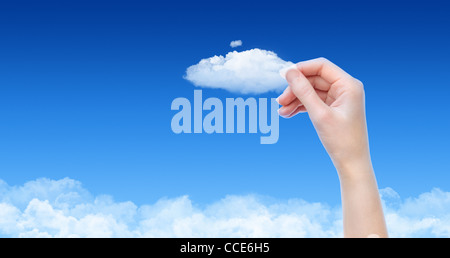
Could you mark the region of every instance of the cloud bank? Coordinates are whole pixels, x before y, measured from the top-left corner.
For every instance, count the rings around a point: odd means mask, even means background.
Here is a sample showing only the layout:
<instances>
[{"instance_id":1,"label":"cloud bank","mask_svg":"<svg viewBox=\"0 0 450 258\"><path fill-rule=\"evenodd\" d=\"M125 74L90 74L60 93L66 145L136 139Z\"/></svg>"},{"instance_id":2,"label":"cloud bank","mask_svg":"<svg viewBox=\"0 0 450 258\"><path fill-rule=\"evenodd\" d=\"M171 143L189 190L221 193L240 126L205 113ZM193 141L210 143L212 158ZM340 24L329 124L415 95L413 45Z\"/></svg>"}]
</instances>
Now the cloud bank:
<instances>
[{"instance_id":1,"label":"cloud bank","mask_svg":"<svg viewBox=\"0 0 450 258\"><path fill-rule=\"evenodd\" d=\"M0 236L7 237L342 237L342 222L340 207L333 208L323 203L312 203L299 199L276 201L254 195L240 196L229 196L201 208L192 202L188 196L171 199L162 199L153 204L138 206L131 202L115 202L111 196L93 196L77 181L67 178L60 180L40 179L28 182L22 186L10 186L0 180ZM450 193L438 189L434 189L415 198L402 199L394 190L388 188L381 190L389 230L392 237L450 237Z\"/></svg>"},{"instance_id":2,"label":"cloud bank","mask_svg":"<svg viewBox=\"0 0 450 258\"><path fill-rule=\"evenodd\" d=\"M234 40L236 41L232 41L230 44L230 47L235 48L241 46L242 46L243 42L240 40Z\"/></svg>"},{"instance_id":3,"label":"cloud bank","mask_svg":"<svg viewBox=\"0 0 450 258\"><path fill-rule=\"evenodd\" d=\"M234 93L251 94L260 94L272 91L280 92L287 86L287 82L279 76L279 71L294 64L280 59L274 52L255 48L255 49L240 52L234 51L228 53L225 57L221 55L203 59L197 64L189 67L186 71L184 78L199 87L223 89Z\"/></svg>"}]
</instances>

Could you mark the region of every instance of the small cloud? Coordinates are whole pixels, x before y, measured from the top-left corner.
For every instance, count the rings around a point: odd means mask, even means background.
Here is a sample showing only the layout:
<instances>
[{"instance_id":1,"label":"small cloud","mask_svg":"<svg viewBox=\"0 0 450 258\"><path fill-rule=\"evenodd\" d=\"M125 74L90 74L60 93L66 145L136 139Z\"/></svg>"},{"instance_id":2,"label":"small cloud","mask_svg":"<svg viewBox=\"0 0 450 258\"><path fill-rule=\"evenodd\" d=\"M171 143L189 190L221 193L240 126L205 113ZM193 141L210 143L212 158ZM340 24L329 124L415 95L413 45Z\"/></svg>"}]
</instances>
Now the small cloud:
<instances>
[{"instance_id":1,"label":"small cloud","mask_svg":"<svg viewBox=\"0 0 450 258\"><path fill-rule=\"evenodd\" d=\"M203 59L197 64L189 67L186 71L184 78L195 85L200 87L222 89L237 93L248 94L260 94L272 91L280 92L287 86L287 82L280 76L279 71L294 64L291 62L285 61L277 56L275 52L255 48L255 49L239 52L236 51L230 52L225 56L221 55Z\"/></svg>"},{"instance_id":2,"label":"small cloud","mask_svg":"<svg viewBox=\"0 0 450 258\"><path fill-rule=\"evenodd\" d=\"M243 42L240 40L234 40L236 41L232 41L230 44L230 47L235 48L241 46L242 46Z\"/></svg>"}]
</instances>

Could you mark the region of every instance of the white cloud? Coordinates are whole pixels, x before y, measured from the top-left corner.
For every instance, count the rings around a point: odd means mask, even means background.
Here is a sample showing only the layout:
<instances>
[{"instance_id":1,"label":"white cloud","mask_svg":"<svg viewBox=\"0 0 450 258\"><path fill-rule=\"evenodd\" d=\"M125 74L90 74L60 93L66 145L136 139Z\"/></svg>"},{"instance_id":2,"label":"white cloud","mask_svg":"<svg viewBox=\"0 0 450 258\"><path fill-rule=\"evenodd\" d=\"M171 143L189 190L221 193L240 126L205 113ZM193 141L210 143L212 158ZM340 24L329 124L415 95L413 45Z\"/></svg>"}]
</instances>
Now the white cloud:
<instances>
[{"instance_id":1,"label":"white cloud","mask_svg":"<svg viewBox=\"0 0 450 258\"><path fill-rule=\"evenodd\" d=\"M386 218L390 231L392 237L450 237L450 192L445 192L437 188L432 189L430 192L424 193L415 198L408 198L402 201L400 197L393 189L388 188L381 191L385 208Z\"/></svg>"},{"instance_id":2,"label":"white cloud","mask_svg":"<svg viewBox=\"0 0 450 258\"><path fill-rule=\"evenodd\" d=\"M240 52L234 51L228 53L225 57L221 55L203 59L197 64L189 67L186 71L184 78L196 85L201 87L222 89L237 93L250 94L259 94L273 91L280 92L287 86L287 82L279 75L279 70L293 65L293 63L285 61L278 57L274 52L259 49L254 49Z\"/></svg>"},{"instance_id":3,"label":"white cloud","mask_svg":"<svg viewBox=\"0 0 450 258\"><path fill-rule=\"evenodd\" d=\"M242 46L243 42L240 40L234 40L236 41L232 41L230 44L230 47L235 48L241 46Z\"/></svg>"},{"instance_id":4,"label":"white cloud","mask_svg":"<svg viewBox=\"0 0 450 258\"><path fill-rule=\"evenodd\" d=\"M0 236L21 237L342 237L341 208L332 208L325 204L308 202L298 199L280 201L254 195L240 196L228 196L200 209L188 196L170 199L162 199L154 204L138 206L131 202L115 202L112 197L103 195L94 197L75 180L67 178L60 180L40 179L26 183L22 186L9 186L0 179ZM380 190L391 237L450 237L450 193L438 189L434 189L415 198L402 199L394 190L388 188Z\"/></svg>"}]
</instances>

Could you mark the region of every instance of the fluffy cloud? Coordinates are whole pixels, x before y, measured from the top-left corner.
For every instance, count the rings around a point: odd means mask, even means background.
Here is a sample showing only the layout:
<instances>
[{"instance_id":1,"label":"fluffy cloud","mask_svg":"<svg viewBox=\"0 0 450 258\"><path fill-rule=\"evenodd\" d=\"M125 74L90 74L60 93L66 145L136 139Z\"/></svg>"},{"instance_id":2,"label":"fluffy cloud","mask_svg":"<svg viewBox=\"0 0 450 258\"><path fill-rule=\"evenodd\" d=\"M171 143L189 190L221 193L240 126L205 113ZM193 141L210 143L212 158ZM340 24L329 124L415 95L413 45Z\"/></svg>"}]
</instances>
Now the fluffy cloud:
<instances>
[{"instance_id":1,"label":"fluffy cloud","mask_svg":"<svg viewBox=\"0 0 450 258\"><path fill-rule=\"evenodd\" d=\"M389 187L380 191L384 203L387 223L392 237L450 237L450 192L445 192L437 188L432 189L430 192L424 193L415 198L408 198L403 201L396 192Z\"/></svg>"},{"instance_id":2,"label":"fluffy cloud","mask_svg":"<svg viewBox=\"0 0 450 258\"><path fill-rule=\"evenodd\" d=\"M0 180L0 236L25 237L338 237L342 236L342 222L340 207L333 208L321 203L311 203L298 199L276 201L254 195L240 196L228 196L202 208L192 203L188 196L171 199L162 199L153 204L138 206L131 202L115 202L111 196L93 196L77 181L67 178L60 180L40 179L26 183L22 186L9 186ZM401 199L394 190L388 188L381 190L387 221L391 236L396 237L450 237L450 193L437 189L414 198Z\"/></svg>"},{"instance_id":3,"label":"fluffy cloud","mask_svg":"<svg viewBox=\"0 0 450 258\"><path fill-rule=\"evenodd\" d=\"M230 47L235 48L241 46L242 46L243 42L240 40L234 40L236 41L232 41L230 44Z\"/></svg>"},{"instance_id":4,"label":"fluffy cloud","mask_svg":"<svg viewBox=\"0 0 450 258\"><path fill-rule=\"evenodd\" d=\"M138 206L130 202L116 202L109 196L100 196L94 197L82 187L80 182L67 178L60 180L40 179L26 183L25 185L11 187L0 180L0 235L18 237L265 237L324 237L329 236L336 237L341 235L339 221L340 212L320 203L310 203L300 200L273 202L265 201L264 198L252 195L244 196L228 196L201 209L195 206L187 195L172 199L162 199L154 204Z\"/></svg>"},{"instance_id":5,"label":"fluffy cloud","mask_svg":"<svg viewBox=\"0 0 450 258\"><path fill-rule=\"evenodd\" d=\"M222 89L237 93L250 94L259 94L272 91L279 92L284 89L287 85L286 81L280 77L279 71L294 64L294 63L285 61L278 57L274 52L258 49L253 49L241 52L234 51L228 53L225 57L221 55L203 59L197 64L189 67L186 71L184 78L196 85L201 87Z\"/></svg>"}]
</instances>

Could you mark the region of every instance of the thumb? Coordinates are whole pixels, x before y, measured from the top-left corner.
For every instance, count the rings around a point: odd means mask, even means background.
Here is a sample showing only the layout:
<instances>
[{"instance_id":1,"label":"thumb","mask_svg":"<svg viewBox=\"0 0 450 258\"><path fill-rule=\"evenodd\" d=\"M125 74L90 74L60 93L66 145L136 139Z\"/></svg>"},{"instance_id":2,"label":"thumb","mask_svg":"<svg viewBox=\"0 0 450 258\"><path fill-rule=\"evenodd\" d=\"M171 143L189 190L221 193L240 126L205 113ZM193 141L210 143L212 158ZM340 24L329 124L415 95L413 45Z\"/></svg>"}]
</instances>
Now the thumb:
<instances>
[{"instance_id":1,"label":"thumb","mask_svg":"<svg viewBox=\"0 0 450 258\"><path fill-rule=\"evenodd\" d=\"M292 69L287 72L286 76L289 86L294 94L302 103L305 107L308 113L312 116L314 116L319 113L325 111L328 107L317 94L315 90L306 77L299 71L295 69Z\"/></svg>"}]
</instances>

